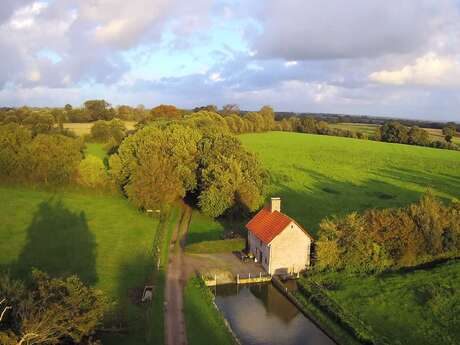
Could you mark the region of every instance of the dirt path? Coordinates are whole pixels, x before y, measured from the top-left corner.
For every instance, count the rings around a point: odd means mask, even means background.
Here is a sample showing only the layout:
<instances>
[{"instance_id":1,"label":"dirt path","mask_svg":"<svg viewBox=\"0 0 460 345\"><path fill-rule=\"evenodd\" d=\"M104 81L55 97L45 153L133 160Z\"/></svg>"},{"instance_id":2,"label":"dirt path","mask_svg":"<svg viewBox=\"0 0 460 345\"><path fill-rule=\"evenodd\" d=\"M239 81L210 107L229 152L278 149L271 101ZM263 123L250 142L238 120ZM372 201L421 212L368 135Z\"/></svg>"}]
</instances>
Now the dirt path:
<instances>
[{"instance_id":1,"label":"dirt path","mask_svg":"<svg viewBox=\"0 0 460 345\"><path fill-rule=\"evenodd\" d=\"M185 320L183 310L183 290L185 286L185 273L183 269L183 263L184 259L183 249L192 213L192 209L188 206L184 204L182 209L182 213L180 221L175 227L170 246L170 250L169 261L166 280L165 295L165 335L166 345L186 345L187 343Z\"/></svg>"}]
</instances>

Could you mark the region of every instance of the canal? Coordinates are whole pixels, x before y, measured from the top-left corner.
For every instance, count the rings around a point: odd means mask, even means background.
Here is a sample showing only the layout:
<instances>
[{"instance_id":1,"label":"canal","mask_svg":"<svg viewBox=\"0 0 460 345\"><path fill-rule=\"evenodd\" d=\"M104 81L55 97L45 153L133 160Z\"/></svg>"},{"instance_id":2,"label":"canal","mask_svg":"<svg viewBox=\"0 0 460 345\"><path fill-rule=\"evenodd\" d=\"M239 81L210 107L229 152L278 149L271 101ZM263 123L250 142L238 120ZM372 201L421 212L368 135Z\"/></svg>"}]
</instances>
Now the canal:
<instances>
[{"instance_id":1,"label":"canal","mask_svg":"<svg viewBox=\"0 0 460 345\"><path fill-rule=\"evenodd\" d=\"M270 283L262 284L236 285L225 285L217 286L214 291L216 296L215 301L243 345L334 345L335 343L329 338L312 322L307 318Z\"/></svg>"}]
</instances>

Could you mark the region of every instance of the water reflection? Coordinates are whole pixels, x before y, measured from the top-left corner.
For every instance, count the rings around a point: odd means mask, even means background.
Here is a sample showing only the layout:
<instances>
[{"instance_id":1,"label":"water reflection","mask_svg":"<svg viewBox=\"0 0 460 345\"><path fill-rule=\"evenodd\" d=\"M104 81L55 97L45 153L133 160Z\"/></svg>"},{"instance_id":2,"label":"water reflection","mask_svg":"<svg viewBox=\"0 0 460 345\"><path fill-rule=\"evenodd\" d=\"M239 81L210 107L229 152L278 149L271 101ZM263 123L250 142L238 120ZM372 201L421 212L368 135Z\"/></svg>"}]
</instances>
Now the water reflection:
<instances>
[{"instance_id":1,"label":"water reflection","mask_svg":"<svg viewBox=\"0 0 460 345\"><path fill-rule=\"evenodd\" d=\"M216 287L216 303L244 345L330 345L334 344L329 338L301 313L275 288L270 284L253 284L249 285L228 285Z\"/></svg>"}]
</instances>

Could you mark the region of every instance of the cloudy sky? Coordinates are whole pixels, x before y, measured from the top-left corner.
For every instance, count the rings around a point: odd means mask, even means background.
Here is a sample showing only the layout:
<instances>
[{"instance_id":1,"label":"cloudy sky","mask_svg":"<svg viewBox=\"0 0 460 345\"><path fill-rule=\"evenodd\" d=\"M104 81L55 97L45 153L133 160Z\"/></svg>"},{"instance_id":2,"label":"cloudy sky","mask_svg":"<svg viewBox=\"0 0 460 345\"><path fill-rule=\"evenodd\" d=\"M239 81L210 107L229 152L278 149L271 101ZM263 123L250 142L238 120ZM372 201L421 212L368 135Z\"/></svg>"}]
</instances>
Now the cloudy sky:
<instances>
[{"instance_id":1,"label":"cloudy sky","mask_svg":"<svg viewBox=\"0 0 460 345\"><path fill-rule=\"evenodd\" d=\"M413 118L460 121L460 0L192 0L0 0L0 106L35 105L62 106L67 103L78 105L89 98L103 98L115 105L123 104L152 106L164 103L190 108L198 105L237 103L243 109L256 109L265 104L272 105L276 110L385 115Z\"/></svg>"}]
</instances>

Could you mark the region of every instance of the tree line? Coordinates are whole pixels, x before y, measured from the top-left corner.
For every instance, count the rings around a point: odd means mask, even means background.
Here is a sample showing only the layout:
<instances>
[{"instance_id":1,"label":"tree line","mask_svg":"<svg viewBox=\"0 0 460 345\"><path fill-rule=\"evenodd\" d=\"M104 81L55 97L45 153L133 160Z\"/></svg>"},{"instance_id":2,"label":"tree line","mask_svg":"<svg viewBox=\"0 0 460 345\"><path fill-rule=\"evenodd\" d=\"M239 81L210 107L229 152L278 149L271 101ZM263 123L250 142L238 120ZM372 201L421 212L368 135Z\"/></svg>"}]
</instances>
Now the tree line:
<instances>
[{"instance_id":1,"label":"tree line","mask_svg":"<svg viewBox=\"0 0 460 345\"><path fill-rule=\"evenodd\" d=\"M454 201L451 205L445 205L429 192L422 197L420 201L403 208L393 209L373 209L366 211L362 214L352 213L344 217L323 220L320 225L319 238L316 244L317 256L317 270L344 270L354 272L379 272L383 270L410 267L442 258L455 257L460 254L460 203Z\"/></svg>"}]
</instances>

